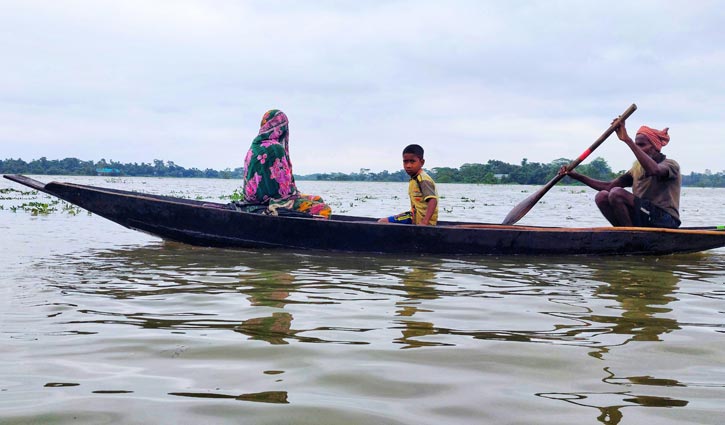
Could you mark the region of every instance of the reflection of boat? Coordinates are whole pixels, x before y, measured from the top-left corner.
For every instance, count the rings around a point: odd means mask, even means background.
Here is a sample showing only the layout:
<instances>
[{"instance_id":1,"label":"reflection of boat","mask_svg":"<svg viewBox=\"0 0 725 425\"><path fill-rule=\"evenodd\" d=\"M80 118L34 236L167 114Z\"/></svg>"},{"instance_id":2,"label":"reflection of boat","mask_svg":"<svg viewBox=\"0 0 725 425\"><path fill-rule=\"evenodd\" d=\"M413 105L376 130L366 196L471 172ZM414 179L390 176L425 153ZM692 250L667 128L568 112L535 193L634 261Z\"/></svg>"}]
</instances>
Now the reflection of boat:
<instances>
[{"instance_id":1,"label":"reflection of boat","mask_svg":"<svg viewBox=\"0 0 725 425\"><path fill-rule=\"evenodd\" d=\"M563 228L453 222L440 222L436 227L378 224L374 218L346 216L336 216L329 220L254 214L230 210L221 204L68 183L54 182L46 184L21 175L4 175L5 178L60 198L124 226L163 238L195 245L223 247L267 247L362 252L502 255L515 254L663 254L700 251L725 246L725 233L714 228L651 229L647 228Z\"/></svg>"}]
</instances>

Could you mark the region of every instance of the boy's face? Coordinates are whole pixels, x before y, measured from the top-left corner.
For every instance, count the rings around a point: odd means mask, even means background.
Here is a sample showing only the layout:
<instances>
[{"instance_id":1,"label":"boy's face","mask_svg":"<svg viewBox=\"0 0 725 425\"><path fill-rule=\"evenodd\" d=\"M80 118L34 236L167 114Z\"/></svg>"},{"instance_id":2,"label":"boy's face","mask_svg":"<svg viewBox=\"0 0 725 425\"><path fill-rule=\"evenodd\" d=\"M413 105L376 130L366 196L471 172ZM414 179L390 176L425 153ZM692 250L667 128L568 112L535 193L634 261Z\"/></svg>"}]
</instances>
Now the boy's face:
<instances>
[{"instance_id":1,"label":"boy's face","mask_svg":"<svg viewBox=\"0 0 725 425\"><path fill-rule=\"evenodd\" d=\"M425 162L425 160L420 158L416 155L411 153L404 153L403 156L403 163L404 169L408 175L412 177L418 174Z\"/></svg>"}]
</instances>

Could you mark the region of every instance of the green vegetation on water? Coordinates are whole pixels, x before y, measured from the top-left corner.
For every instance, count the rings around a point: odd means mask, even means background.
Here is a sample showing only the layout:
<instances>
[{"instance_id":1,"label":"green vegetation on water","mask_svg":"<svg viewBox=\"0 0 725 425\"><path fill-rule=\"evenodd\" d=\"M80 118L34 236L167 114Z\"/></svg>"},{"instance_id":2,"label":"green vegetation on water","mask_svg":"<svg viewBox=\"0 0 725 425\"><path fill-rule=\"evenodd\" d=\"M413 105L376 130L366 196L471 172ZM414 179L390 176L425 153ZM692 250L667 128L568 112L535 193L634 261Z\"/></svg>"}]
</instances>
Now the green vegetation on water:
<instances>
[{"instance_id":1,"label":"green vegetation on water","mask_svg":"<svg viewBox=\"0 0 725 425\"><path fill-rule=\"evenodd\" d=\"M191 168L187 169L170 161L155 160L151 163L129 163L125 164L114 161L82 161L76 158L66 158L62 160L51 160L44 157L28 162L18 159L0 160L0 174L69 175L88 175L162 177L207 178L241 179L243 175L243 168L220 170ZM486 164L474 163L464 164L458 168L444 167L436 167L427 171L438 183L511 184L543 185L553 178L561 166L570 163L570 159L562 158L546 163L529 162L525 157L520 164L511 164L496 160L489 160ZM400 182L408 181L408 176L403 170L374 172L364 168L356 173L319 173L294 176L299 180L345 181ZM715 173L708 170L703 173L692 173L683 176L683 185L703 187L725 187L725 171ZM588 163L579 165L577 171L596 179L609 180L625 171L613 172L605 160L600 157ZM580 184L565 177L562 184Z\"/></svg>"},{"instance_id":2,"label":"green vegetation on water","mask_svg":"<svg viewBox=\"0 0 725 425\"><path fill-rule=\"evenodd\" d=\"M82 210L81 208L64 201L57 200L53 200L48 203L36 201L26 202L16 206L10 206L9 209L11 212L16 213L19 211L24 211L29 213L34 216L43 215L47 215L51 213L59 211L58 206L61 211L70 215L78 215ZM1 205L0 209L5 209Z\"/></svg>"}]
</instances>

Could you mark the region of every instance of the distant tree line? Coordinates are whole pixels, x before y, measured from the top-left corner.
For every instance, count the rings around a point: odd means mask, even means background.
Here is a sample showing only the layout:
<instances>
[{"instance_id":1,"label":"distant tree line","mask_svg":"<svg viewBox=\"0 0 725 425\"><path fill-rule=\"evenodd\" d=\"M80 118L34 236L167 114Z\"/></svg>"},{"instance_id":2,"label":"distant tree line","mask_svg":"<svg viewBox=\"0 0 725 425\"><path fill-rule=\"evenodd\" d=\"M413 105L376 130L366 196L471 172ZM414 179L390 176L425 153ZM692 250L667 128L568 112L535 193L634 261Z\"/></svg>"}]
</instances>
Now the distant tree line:
<instances>
[{"instance_id":1,"label":"distant tree line","mask_svg":"<svg viewBox=\"0 0 725 425\"><path fill-rule=\"evenodd\" d=\"M170 161L155 160L151 163L121 163L113 160L85 161L74 158L67 158L60 160L50 160L43 157L29 162L18 159L0 160L0 173L5 174L74 175L100 175L121 176L210 178L241 179L243 175L243 168L217 170L209 169L185 168ZM426 171L439 183L527 184L532 185L543 185L553 178L562 165L570 163L571 159L561 158L548 163L529 162L525 157L520 164L511 164L496 160L489 160L486 164L474 163L466 163L458 168L438 167ZM402 169L394 172L384 171L375 173L365 167L354 173L319 173L294 176L299 180L340 181L404 182L410 179ZM692 173L683 176L683 185L705 187L725 187L725 171L716 173L706 169L705 173ZM614 172L603 158L599 157L588 163L579 165L576 171L599 180L611 180L625 171ZM565 177L563 184L581 184Z\"/></svg>"},{"instance_id":2,"label":"distant tree line","mask_svg":"<svg viewBox=\"0 0 725 425\"><path fill-rule=\"evenodd\" d=\"M553 178L561 167L571 162L571 160L561 158L546 164L530 162L525 158L519 166L496 160L489 160L486 164L474 163L463 164L460 168L438 167L426 171L439 183L472 183L495 184L544 184ZM402 170L392 173L385 171L376 174L367 169L363 168L357 173L346 174L342 173L316 174L306 175L297 177L298 179L340 181L407 181L410 177ZM578 166L578 171L599 180L610 180L616 176L603 158L597 158L590 163ZM572 179L571 183L576 183Z\"/></svg>"},{"instance_id":3,"label":"distant tree line","mask_svg":"<svg viewBox=\"0 0 725 425\"><path fill-rule=\"evenodd\" d=\"M220 171L211 169L200 170L196 168L185 168L176 164L172 161L164 161L156 159L151 163L122 163L111 160L107 162L104 158L97 162L80 160L76 158L67 158L60 160L50 160L44 157L27 162L20 159L12 159L0 160L0 172L4 174L29 174L52 175L91 175L165 177L227 178L242 178L243 168L237 168L233 170L228 168Z\"/></svg>"}]
</instances>

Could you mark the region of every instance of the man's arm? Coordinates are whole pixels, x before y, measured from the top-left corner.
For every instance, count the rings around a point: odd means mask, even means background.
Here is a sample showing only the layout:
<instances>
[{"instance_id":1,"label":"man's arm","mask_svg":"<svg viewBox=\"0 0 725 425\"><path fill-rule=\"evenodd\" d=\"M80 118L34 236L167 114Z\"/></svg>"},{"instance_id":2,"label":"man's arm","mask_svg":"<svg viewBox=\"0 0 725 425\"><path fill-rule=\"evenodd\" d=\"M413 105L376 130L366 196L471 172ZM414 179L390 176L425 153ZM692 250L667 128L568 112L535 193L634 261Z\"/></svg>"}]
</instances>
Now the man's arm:
<instances>
[{"instance_id":1,"label":"man's arm","mask_svg":"<svg viewBox=\"0 0 725 425\"><path fill-rule=\"evenodd\" d=\"M634 154L640 164L645 171L645 175L650 176L656 176L661 178L669 176L669 167L663 163L658 163L641 149L636 144L628 134L625 125L625 121L621 121L620 125L617 127L616 131L618 138L626 144Z\"/></svg>"},{"instance_id":2,"label":"man's arm","mask_svg":"<svg viewBox=\"0 0 725 425\"><path fill-rule=\"evenodd\" d=\"M562 166L559 172L559 175L566 175L598 191L604 190L608 191L615 187L626 187L631 185L629 174L622 175L611 181L605 181L597 180L573 171L567 171L566 166Z\"/></svg>"}]
</instances>

